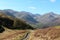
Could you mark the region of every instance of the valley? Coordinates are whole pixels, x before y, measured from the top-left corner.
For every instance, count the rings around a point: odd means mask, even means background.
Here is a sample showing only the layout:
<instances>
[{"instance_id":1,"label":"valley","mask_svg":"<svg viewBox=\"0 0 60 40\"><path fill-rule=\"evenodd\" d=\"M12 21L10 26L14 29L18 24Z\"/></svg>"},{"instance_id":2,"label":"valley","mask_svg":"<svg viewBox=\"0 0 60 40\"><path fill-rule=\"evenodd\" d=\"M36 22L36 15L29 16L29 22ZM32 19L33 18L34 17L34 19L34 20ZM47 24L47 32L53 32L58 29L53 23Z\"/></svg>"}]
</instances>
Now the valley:
<instances>
[{"instance_id":1,"label":"valley","mask_svg":"<svg viewBox=\"0 0 60 40\"><path fill-rule=\"evenodd\" d=\"M21 12L17 12L10 10L3 10L1 11L0 12L0 40L60 40L60 15L56 14L55 14L52 12L46 14L41 16L42 15L29 14L31 13L23 11ZM16 16L16 14L17 14L17 15Z\"/></svg>"}]
</instances>

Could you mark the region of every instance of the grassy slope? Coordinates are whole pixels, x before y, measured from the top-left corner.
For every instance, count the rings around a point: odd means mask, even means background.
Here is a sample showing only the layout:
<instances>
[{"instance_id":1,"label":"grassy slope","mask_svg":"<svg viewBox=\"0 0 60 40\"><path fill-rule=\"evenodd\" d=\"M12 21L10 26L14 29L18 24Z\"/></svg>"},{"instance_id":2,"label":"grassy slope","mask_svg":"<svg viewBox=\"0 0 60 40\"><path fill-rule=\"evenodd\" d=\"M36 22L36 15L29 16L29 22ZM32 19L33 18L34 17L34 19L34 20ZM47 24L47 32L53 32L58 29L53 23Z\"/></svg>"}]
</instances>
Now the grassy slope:
<instances>
[{"instance_id":1,"label":"grassy slope","mask_svg":"<svg viewBox=\"0 0 60 40\"><path fill-rule=\"evenodd\" d=\"M1 33L0 34L0 40L8 40L6 39L11 40L23 40L21 39L25 37L24 36L28 33L26 32L30 32L30 33L27 40L60 40L60 26L55 26L55 27L43 29L31 30L12 30L5 28L5 32Z\"/></svg>"},{"instance_id":2,"label":"grassy slope","mask_svg":"<svg viewBox=\"0 0 60 40\"><path fill-rule=\"evenodd\" d=\"M43 29L39 29L31 31L30 36L28 40L60 40L60 26L56 26L54 27Z\"/></svg>"},{"instance_id":3,"label":"grassy slope","mask_svg":"<svg viewBox=\"0 0 60 40\"><path fill-rule=\"evenodd\" d=\"M60 26L55 26L55 28L60 28Z\"/></svg>"},{"instance_id":4,"label":"grassy slope","mask_svg":"<svg viewBox=\"0 0 60 40\"><path fill-rule=\"evenodd\" d=\"M12 30L5 28L5 31L2 33L0 33L0 40L8 40L6 39L11 40L19 40L23 38L24 36L28 31L26 30Z\"/></svg>"}]
</instances>

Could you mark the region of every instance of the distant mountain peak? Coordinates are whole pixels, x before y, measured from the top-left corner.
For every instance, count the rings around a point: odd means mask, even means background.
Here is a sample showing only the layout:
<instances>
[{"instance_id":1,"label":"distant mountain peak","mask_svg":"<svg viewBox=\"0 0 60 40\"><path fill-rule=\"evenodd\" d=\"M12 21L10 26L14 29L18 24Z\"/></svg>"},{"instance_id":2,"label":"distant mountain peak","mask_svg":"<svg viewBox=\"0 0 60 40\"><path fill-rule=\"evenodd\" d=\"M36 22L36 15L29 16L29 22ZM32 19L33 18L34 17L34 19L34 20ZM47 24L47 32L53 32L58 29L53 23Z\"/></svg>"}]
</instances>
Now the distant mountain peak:
<instances>
[{"instance_id":1,"label":"distant mountain peak","mask_svg":"<svg viewBox=\"0 0 60 40\"><path fill-rule=\"evenodd\" d=\"M55 13L53 12L48 12L51 13Z\"/></svg>"},{"instance_id":2,"label":"distant mountain peak","mask_svg":"<svg viewBox=\"0 0 60 40\"><path fill-rule=\"evenodd\" d=\"M55 15L55 13L53 12L50 12L46 14L50 15Z\"/></svg>"},{"instance_id":3,"label":"distant mountain peak","mask_svg":"<svg viewBox=\"0 0 60 40\"><path fill-rule=\"evenodd\" d=\"M20 13L32 14L31 12L21 11Z\"/></svg>"},{"instance_id":4,"label":"distant mountain peak","mask_svg":"<svg viewBox=\"0 0 60 40\"><path fill-rule=\"evenodd\" d=\"M51 17L52 17L56 15L54 12L50 12L45 14L42 16Z\"/></svg>"},{"instance_id":5,"label":"distant mountain peak","mask_svg":"<svg viewBox=\"0 0 60 40\"><path fill-rule=\"evenodd\" d=\"M3 9L6 11L14 11L11 9Z\"/></svg>"}]
</instances>

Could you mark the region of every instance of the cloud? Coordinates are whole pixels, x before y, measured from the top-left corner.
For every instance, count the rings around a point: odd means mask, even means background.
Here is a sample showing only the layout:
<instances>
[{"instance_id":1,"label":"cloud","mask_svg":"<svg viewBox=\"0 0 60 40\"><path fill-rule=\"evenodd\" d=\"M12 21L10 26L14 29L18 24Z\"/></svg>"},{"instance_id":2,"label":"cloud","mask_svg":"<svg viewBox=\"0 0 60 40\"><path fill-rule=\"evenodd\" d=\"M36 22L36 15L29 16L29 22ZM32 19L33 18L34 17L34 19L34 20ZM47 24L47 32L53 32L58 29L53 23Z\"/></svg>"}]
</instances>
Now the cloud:
<instances>
[{"instance_id":1,"label":"cloud","mask_svg":"<svg viewBox=\"0 0 60 40\"><path fill-rule=\"evenodd\" d=\"M28 9L36 10L37 8L32 6L27 8L30 8Z\"/></svg>"},{"instance_id":2,"label":"cloud","mask_svg":"<svg viewBox=\"0 0 60 40\"><path fill-rule=\"evenodd\" d=\"M50 0L50 2L54 3L55 2L57 1L55 0Z\"/></svg>"}]
</instances>

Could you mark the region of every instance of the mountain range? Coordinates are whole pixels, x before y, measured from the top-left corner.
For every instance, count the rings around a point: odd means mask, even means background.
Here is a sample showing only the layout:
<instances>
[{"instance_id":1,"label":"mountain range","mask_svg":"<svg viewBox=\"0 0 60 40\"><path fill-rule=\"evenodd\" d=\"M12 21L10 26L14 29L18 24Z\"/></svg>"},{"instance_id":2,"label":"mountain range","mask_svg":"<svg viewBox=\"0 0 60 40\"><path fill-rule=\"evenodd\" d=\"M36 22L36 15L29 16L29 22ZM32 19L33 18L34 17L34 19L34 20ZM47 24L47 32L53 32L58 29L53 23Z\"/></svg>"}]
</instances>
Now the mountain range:
<instances>
[{"instance_id":1,"label":"mountain range","mask_svg":"<svg viewBox=\"0 0 60 40\"><path fill-rule=\"evenodd\" d=\"M53 12L45 13L44 15L29 13L31 12L22 11L20 12L9 9L4 9L6 10L0 10L0 40L60 40L60 15L57 14ZM42 28L43 29L38 29L38 28ZM49 28L46 28L47 27ZM33 30L32 31L32 29L33 29Z\"/></svg>"},{"instance_id":2,"label":"mountain range","mask_svg":"<svg viewBox=\"0 0 60 40\"><path fill-rule=\"evenodd\" d=\"M45 13L44 15L36 14L30 13L32 12L20 11L20 12L9 9L4 9L6 10L0 10L0 12L2 12L10 16L15 17L21 19L30 24L35 24L33 25L37 24L35 25L39 24L40 26L42 23L43 27L47 26L45 27L49 26L53 26L60 25L60 15L57 14L53 12Z\"/></svg>"}]
</instances>

